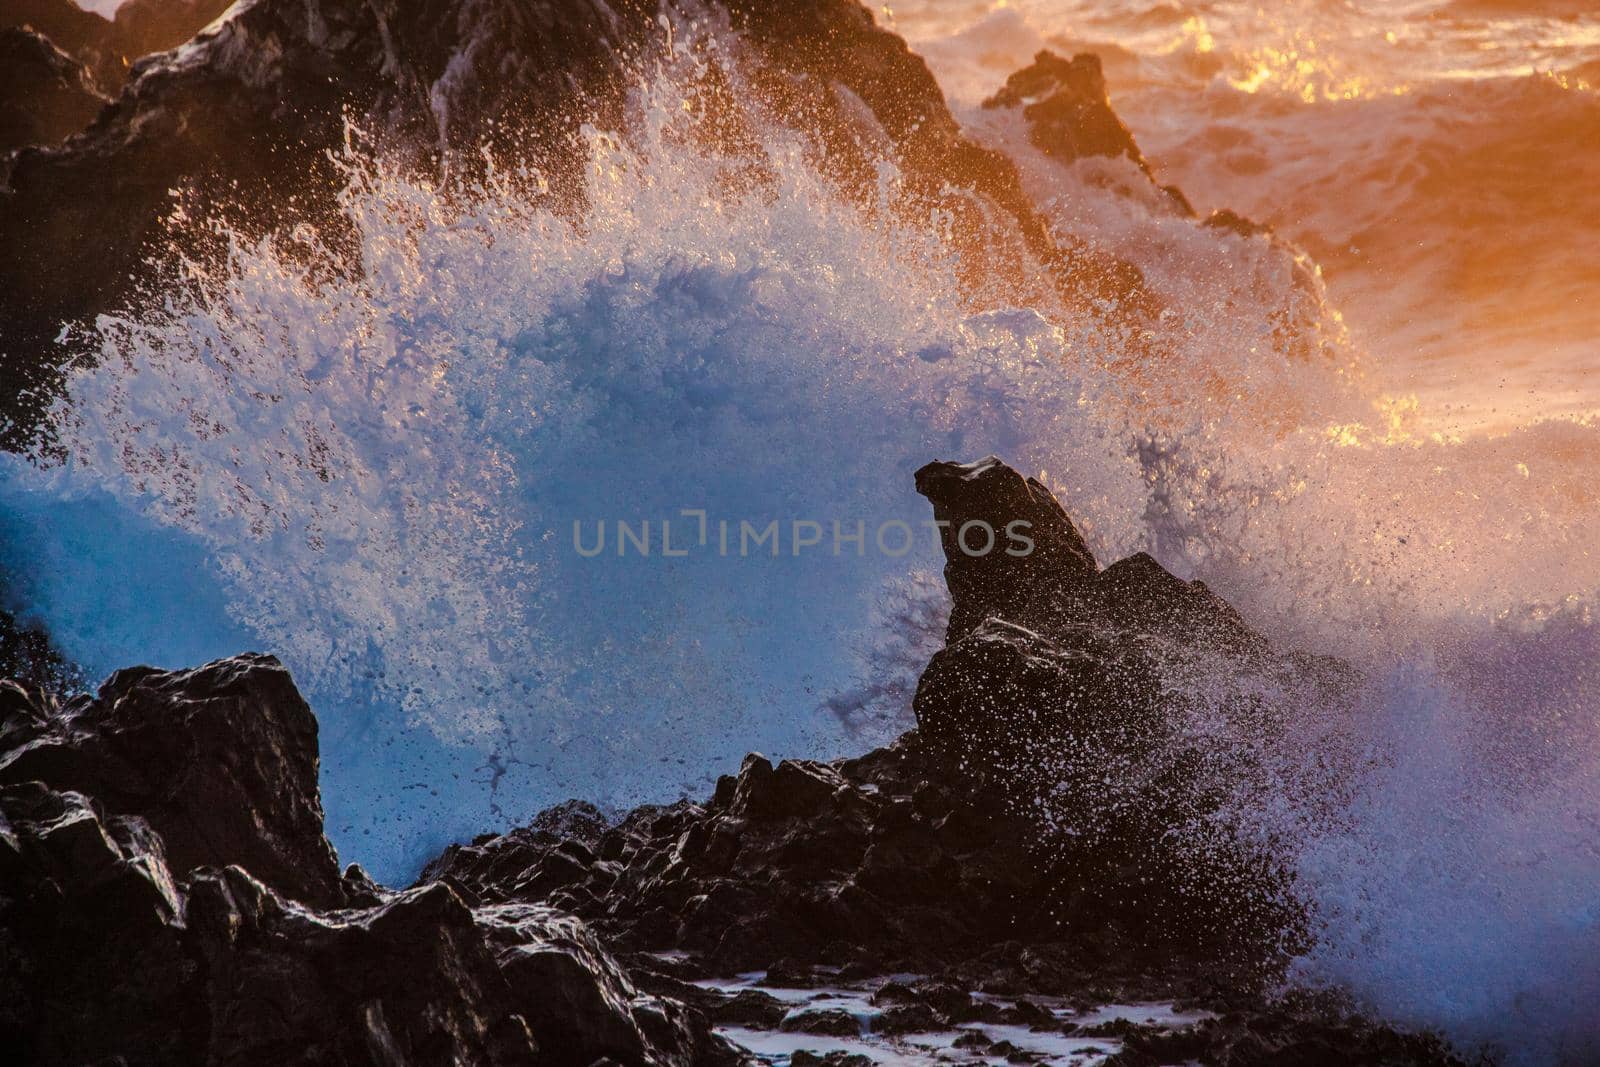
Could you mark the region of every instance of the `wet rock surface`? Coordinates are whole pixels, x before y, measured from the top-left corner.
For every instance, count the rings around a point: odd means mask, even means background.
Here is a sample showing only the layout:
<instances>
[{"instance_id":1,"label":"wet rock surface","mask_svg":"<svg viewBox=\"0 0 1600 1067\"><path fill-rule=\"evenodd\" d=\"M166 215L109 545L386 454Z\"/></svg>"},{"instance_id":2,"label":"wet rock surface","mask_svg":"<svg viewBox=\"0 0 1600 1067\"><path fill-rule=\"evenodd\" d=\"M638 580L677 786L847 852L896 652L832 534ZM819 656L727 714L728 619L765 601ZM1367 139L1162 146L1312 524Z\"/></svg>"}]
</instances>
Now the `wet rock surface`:
<instances>
[{"instance_id":1,"label":"wet rock surface","mask_svg":"<svg viewBox=\"0 0 1600 1067\"><path fill-rule=\"evenodd\" d=\"M954 540L947 572L955 605L948 642L925 671L915 704L919 726L888 747L835 763L750 756L703 801L641 808L615 821L580 800L548 810L525 827L450 848L405 892L374 885L357 866L340 873L321 825L315 720L276 660L251 654L182 672L130 669L63 703L11 681L0 690L0 1040L26 1063L732 1064L746 1056L781 1064L937 1063L1448 1063L1441 1045L1356 1018L1333 998L1270 999L1265 992L1298 932L1299 915L1272 864L1244 848L1179 846L1173 830L1209 802L1193 766L1170 758L1171 702L1157 696L1162 650L1173 643L1235 669L1319 669L1273 651L1219 598L1139 557L1102 569L1048 489L991 457L972 464L931 463L917 479L943 521L1029 522L1041 557L969 557ZM1134 786L1113 806L1092 785Z\"/></svg>"},{"instance_id":2,"label":"wet rock surface","mask_svg":"<svg viewBox=\"0 0 1600 1067\"><path fill-rule=\"evenodd\" d=\"M547 906L524 902L486 904L437 881L397 893L376 886L355 866L341 876L323 831L317 785L316 723L281 667L269 657L241 656L187 672L121 671L95 694L59 705L14 683L0 683L0 1046L18 1064L355 1064L717 1064L737 1059L695 1008L642 991L582 920Z\"/></svg>"},{"instance_id":3,"label":"wet rock surface","mask_svg":"<svg viewBox=\"0 0 1600 1067\"><path fill-rule=\"evenodd\" d=\"M177 47L232 6L230 0L130 0L120 6L112 19L80 8L73 0L9 0L0 13L0 29L27 26L82 63L104 91L115 92L125 83L131 64L140 57Z\"/></svg>"},{"instance_id":4,"label":"wet rock surface","mask_svg":"<svg viewBox=\"0 0 1600 1067\"><path fill-rule=\"evenodd\" d=\"M1104 988L1066 997L1012 991L967 993L952 982L924 977L853 980L832 973L822 988L776 988L767 996L786 1012L779 1024L734 1018L721 1027L764 1062L796 1067L807 1065L892 1063L904 1067L925 1064L1037 1064L1122 1067L1192 1064L1258 1065L1277 1064L1443 1065L1460 1063L1434 1038L1407 1034L1360 1019L1328 999L1293 997L1270 1006L1213 999L1210 1003L1118 1000ZM750 996L749 977L735 980L704 979L693 984L712 1010ZM843 1019L838 1025L807 1030L807 1019Z\"/></svg>"},{"instance_id":5,"label":"wet rock surface","mask_svg":"<svg viewBox=\"0 0 1600 1067\"><path fill-rule=\"evenodd\" d=\"M952 608L947 644L922 674L914 705L918 727L887 748L832 764L751 756L704 802L638 810L611 827L556 818L446 851L428 873L491 899L546 899L590 918L631 949L691 951L722 972L771 966L776 961L921 972L1006 953L1066 968L1048 978L1050 988L1069 988L1091 970L1158 991L1223 966L1237 982L1293 945L1301 919L1272 860L1225 836L1199 840L1181 830L1205 825L1216 804L1180 739L1169 695L1170 669L1296 673L1308 664L1274 654L1228 605L1199 583L1183 582L1143 555L1102 570L1048 488L991 457L972 464L934 463L917 472L917 482L944 528ZM959 534L970 522L998 530L1024 522L1035 551L968 554Z\"/></svg>"},{"instance_id":6,"label":"wet rock surface","mask_svg":"<svg viewBox=\"0 0 1600 1067\"><path fill-rule=\"evenodd\" d=\"M336 857L322 833L316 720L280 664L272 657L245 655L186 672L163 672L142 668L119 671L104 682L93 698L79 697L60 705L35 701L19 688L0 689L0 786L41 780L54 789L83 792L118 814L143 818L160 837L173 866L184 871L200 866L241 865L275 891L311 905L332 905L342 901Z\"/></svg>"},{"instance_id":7,"label":"wet rock surface","mask_svg":"<svg viewBox=\"0 0 1600 1067\"><path fill-rule=\"evenodd\" d=\"M1149 168L1129 129L1111 108L1100 58L1092 53L1083 53L1067 59L1046 49L1037 54L1033 63L1009 76L1004 86L982 104L989 109L1020 107L1028 123L1033 144L1046 154L1065 163L1088 156L1126 157L1148 174Z\"/></svg>"},{"instance_id":8,"label":"wet rock surface","mask_svg":"<svg viewBox=\"0 0 1600 1067\"><path fill-rule=\"evenodd\" d=\"M1330 1000L1269 1003L1261 991L1305 931L1285 875L1240 841L1187 839L1171 831L1214 810L1214 797L1173 739L1172 704L1162 686L1175 657L1225 670L1307 675L1330 691L1354 678L1342 663L1275 653L1222 599L1140 555L1102 569L1048 489L990 457L972 464L932 463L916 479L949 532L968 522L1029 522L1038 557L969 556L954 537L945 540L953 608L948 643L924 672L916 700L918 728L883 750L832 763L751 757L704 802L638 809L612 825L570 804L510 833L447 849L426 874L486 900L543 900L582 915L630 951L647 984L699 1002L724 1032L774 1062L930 1061L1180 1063L1451 1062L1439 1043L1368 1024ZM1104 790L1111 779L1135 792Z\"/></svg>"}]
</instances>

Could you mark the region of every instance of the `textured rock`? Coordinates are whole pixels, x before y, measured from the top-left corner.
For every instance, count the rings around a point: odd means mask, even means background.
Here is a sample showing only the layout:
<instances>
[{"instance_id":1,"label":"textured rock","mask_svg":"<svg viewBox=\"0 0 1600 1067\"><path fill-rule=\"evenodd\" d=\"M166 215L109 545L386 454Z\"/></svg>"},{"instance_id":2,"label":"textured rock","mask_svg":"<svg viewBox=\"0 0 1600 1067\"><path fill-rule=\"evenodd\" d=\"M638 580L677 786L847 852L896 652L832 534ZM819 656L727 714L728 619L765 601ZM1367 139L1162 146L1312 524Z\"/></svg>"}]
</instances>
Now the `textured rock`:
<instances>
[{"instance_id":1,"label":"textured rock","mask_svg":"<svg viewBox=\"0 0 1600 1067\"><path fill-rule=\"evenodd\" d=\"M1033 63L1009 76L1003 88L982 103L985 109L1021 108L1029 127L1030 141L1045 154L1065 163L1089 156L1126 157L1148 174L1149 168L1129 129L1111 108L1100 58L1092 53L1079 54L1068 60L1046 49L1036 55Z\"/></svg>"},{"instance_id":2,"label":"textured rock","mask_svg":"<svg viewBox=\"0 0 1600 1067\"><path fill-rule=\"evenodd\" d=\"M1131 133L1111 107L1100 61L1095 54L1079 54L1069 60L1047 50L1038 53L1032 64L1013 73L1002 88L982 104L987 110L1016 112L1034 146L1047 157L1063 165L1094 158L1129 159L1144 176L1133 183L1159 193L1167 208L1207 229L1250 242L1242 249L1240 274L1250 277L1250 288L1261 294L1273 293L1272 334L1275 347L1300 359L1316 358L1336 346L1337 336L1326 332L1326 309L1318 266L1304 251L1272 232L1270 228L1225 208L1214 210L1202 220L1179 186L1160 184Z\"/></svg>"},{"instance_id":3,"label":"textured rock","mask_svg":"<svg viewBox=\"0 0 1600 1067\"><path fill-rule=\"evenodd\" d=\"M119 814L140 816L162 835L171 864L181 874L197 866L241 865L276 891L316 906L342 902L338 864L322 830L316 720L280 664L272 657L244 655L181 673L138 668L116 672L92 699L82 696L57 707L24 701L14 689L0 725L0 785L39 780L55 789L86 793Z\"/></svg>"},{"instance_id":4,"label":"textured rock","mask_svg":"<svg viewBox=\"0 0 1600 1067\"><path fill-rule=\"evenodd\" d=\"M128 0L117 9L112 21L110 40L124 71L138 58L175 48L189 40L233 6L234 0ZM120 85L120 80L107 84Z\"/></svg>"},{"instance_id":5,"label":"textured rock","mask_svg":"<svg viewBox=\"0 0 1600 1067\"><path fill-rule=\"evenodd\" d=\"M968 464L933 462L916 471L916 489L931 502L946 558L944 575L953 603L947 635L952 642L971 632L982 621L997 614L1025 626L1034 626L1067 595L1093 582L1099 568L1085 541L1047 487L1035 479L1024 477L994 456ZM1006 535L1012 531L1026 538L1026 544Z\"/></svg>"},{"instance_id":6,"label":"textured rock","mask_svg":"<svg viewBox=\"0 0 1600 1067\"><path fill-rule=\"evenodd\" d=\"M139 57L179 46L229 8L232 0L131 0L120 7L112 20L84 10L71 0L9 0L0 11L0 29L27 25L83 64L102 87L112 92L123 86L131 63Z\"/></svg>"},{"instance_id":7,"label":"textured rock","mask_svg":"<svg viewBox=\"0 0 1600 1067\"><path fill-rule=\"evenodd\" d=\"M1225 988L1245 995L1303 941L1303 916L1285 873L1213 818L1226 787L1185 735L1182 720L1193 702L1263 740L1278 724L1248 697L1256 684L1287 693L1301 685L1332 705L1354 674L1336 661L1276 652L1202 583L1182 581L1144 554L1101 568L1049 490L991 457L973 464L930 463L916 478L948 532L977 519L1000 529L1018 517L1030 523L1034 553L969 556L947 535L947 575L954 603L948 642L922 675L915 705L919 727L886 749L830 764L751 757L704 802L640 809L608 827L561 811L525 829L448 850L427 873L490 900L543 900L584 915L628 949L682 951L716 974L768 966L767 986L808 987L831 980L808 971L815 963L843 967L842 974L943 973L957 984L906 998L886 1025L913 1031L983 1016L967 995L972 988L1144 998ZM773 1025L754 1003L730 1010L742 1025ZM1003 1021L1035 1025L1019 1005Z\"/></svg>"},{"instance_id":8,"label":"textured rock","mask_svg":"<svg viewBox=\"0 0 1600 1067\"><path fill-rule=\"evenodd\" d=\"M57 48L74 57L97 73L114 62L110 46L111 22L100 15L86 11L70 0L7 0L6 4L0 7L0 29L27 27L50 40Z\"/></svg>"},{"instance_id":9,"label":"textured rock","mask_svg":"<svg viewBox=\"0 0 1600 1067\"><path fill-rule=\"evenodd\" d=\"M1408 1033L1369 1021L1324 998L1293 997L1274 1006L1242 1006L1190 1029L1175 1032L1136 1026L1121 1029L1122 1050L1105 1062L1110 1067L1149 1067L1160 1064L1197 1062L1235 1067L1266 1067L1285 1064L1349 1067L1396 1067L1400 1065L1462 1066L1466 1062L1454 1055L1436 1036Z\"/></svg>"},{"instance_id":10,"label":"textured rock","mask_svg":"<svg viewBox=\"0 0 1600 1067\"><path fill-rule=\"evenodd\" d=\"M54 143L85 128L107 100L100 94L87 68L37 33L21 28L0 29L0 159L12 150L25 145Z\"/></svg>"},{"instance_id":11,"label":"textured rock","mask_svg":"<svg viewBox=\"0 0 1600 1067\"><path fill-rule=\"evenodd\" d=\"M1201 582L1184 582L1169 573L1147 554L1140 553L1101 569L1070 519L1042 482L1021 475L993 456L971 463L933 462L918 470L917 491L929 499L940 524L946 558L945 577L953 602L947 638L954 643L986 619L995 617L1047 635L1076 628L1089 619L1099 628L1155 634L1241 649L1265 647L1235 611ZM969 523L1000 532L1019 522L1033 545L1024 552L999 536L993 551L974 553L961 546L960 530ZM966 539L973 550L985 544L980 531Z\"/></svg>"},{"instance_id":12,"label":"textured rock","mask_svg":"<svg viewBox=\"0 0 1600 1067\"><path fill-rule=\"evenodd\" d=\"M1150 977L1182 959L1190 976L1220 962L1244 972L1269 960L1297 934L1297 912L1269 861L1223 835L1198 841L1183 831L1204 825L1214 803L1175 724L1170 668L1299 672L1304 664L1275 656L1233 610L1199 583L1183 582L1143 555L1100 570L1080 534L1046 488L991 457L973 464L930 463L916 477L946 527L947 578L954 602L948 643L924 671L914 704L919 728L885 749L833 764L752 756L703 803L640 809L608 829L588 824L566 832L561 818L448 850L427 872L491 899L542 899L583 913L633 949L687 949L721 970L743 970L780 961L848 965L880 972L960 965L1001 944L1070 946L1069 955ZM1016 519L1029 523L1033 553L968 556L954 532L973 520L1001 529Z\"/></svg>"},{"instance_id":13,"label":"textured rock","mask_svg":"<svg viewBox=\"0 0 1600 1067\"><path fill-rule=\"evenodd\" d=\"M883 750L832 763L751 756L703 802L641 808L614 822L582 801L550 809L526 827L447 849L412 890L390 892L353 867L340 876L320 829L315 722L275 660L246 655L187 672L119 671L91 696L58 703L16 683L0 683L0 1046L24 1063L226 1064L723 1065L742 1061L710 1024L804 1034L810 1063L862 1062L836 1042L994 1025L1122 1042L1115 1062L1453 1064L1439 1042L1368 1023L1332 998L1262 999L1301 918L1284 877L1263 857L1223 840L1196 852L1181 831L1209 811L1206 781L1176 745L1170 666L1212 662L1227 671L1294 673L1335 689L1350 676L1341 664L1274 653L1217 597L1139 555L1103 569L1047 489L993 460L929 465L917 483L950 522L1024 515L1037 525L1039 556L950 557L951 591L963 620L921 678L917 728ZM1072 1023L1073 1005L1178 997L1210 1008L1177 1028L1121 1021ZM960 1048L1022 1063L1037 1055L970 1028ZM761 988L709 989L690 980L764 967ZM871 1031L863 1036L858 1007L871 999ZM632 951L619 963L600 938ZM1055 1009L1028 997L1062 996Z\"/></svg>"},{"instance_id":14,"label":"textured rock","mask_svg":"<svg viewBox=\"0 0 1600 1067\"><path fill-rule=\"evenodd\" d=\"M587 1066L598 1061L661 1066L732 1063L736 1056L694 1009L641 991L581 920L543 905L513 902L489 904L437 882L396 893L377 887L355 866L340 877L322 830L316 787L316 723L281 667L268 657L242 656L183 673L135 669L114 674L95 695L56 706L13 682L0 683L0 1044L13 1062L36 1064L434 1064Z\"/></svg>"}]
</instances>

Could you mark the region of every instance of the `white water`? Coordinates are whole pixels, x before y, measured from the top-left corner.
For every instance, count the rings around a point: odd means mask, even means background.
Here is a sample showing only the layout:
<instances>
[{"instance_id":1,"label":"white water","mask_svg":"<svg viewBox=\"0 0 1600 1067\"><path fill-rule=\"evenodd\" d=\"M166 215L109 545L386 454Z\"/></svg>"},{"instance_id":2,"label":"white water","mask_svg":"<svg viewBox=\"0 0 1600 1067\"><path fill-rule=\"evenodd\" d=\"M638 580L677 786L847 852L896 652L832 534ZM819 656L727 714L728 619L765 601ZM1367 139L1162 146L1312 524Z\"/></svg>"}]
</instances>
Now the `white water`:
<instances>
[{"instance_id":1,"label":"white water","mask_svg":"<svg viewBox=\"0 0 1600 1067\"><path fill-rule=\"evenodd\" d=\"M1114 102L1163 182L1176 182L1202 212L1226 206L1272 226L1316 255L1353 333L1378 358L1374 371L1389 391L1421 395L1434 425L1509 428L1538 415L1600 413L1600 310L1590 297L1599 281L1593 254L1600 212L1600 12L1582 0L1213 0L907 0L891 5L893 24L927 60L960 114L976 117L979 103L1041 48L1100 55Z\"/></svg>"},{"instance_id":2,"label":"white water","mask_svg":"<svg viewBox=\"0 0 1600 1067\"><path fill-rule=\"evenodd\" d=\"M1578 422L1539 423L1463 440L1420 430L1429 412L1371 386L1328 314L1329 350L1309 361L1273 349L1267 322L1289 292L1265 243L1216 235L1069 171L1028 160L1030 186L1052 190L1057 220L1133 256L1176 314L1164 320L1167 359L1131 366L1115 333L1057 310L974 306L957 290L936 222L889 224L841 203L778 131L767 136L779 183L767 195L730 199L709 162L672 135L677 95L668 80L643 95L634 149L592 136L592 211L578 230L506 179L453 199L353 155L345 209L360 238L361 273L315 278L295 263L331 259L315 232L296 234L297 251L245 244L129 320L100 323L104 364L77 376L58 418L67 464L37 468L9 456L0 479L0 551L16 602L93 674L138 661L178 666L254 644L282 655L322 718L329 828L344 857L400 879L450 839L515 822L570 794L620 804L702 790L751 748L781 756L856 750L892 727L904 689L873 684L919 665L938 626L927 541L908 557L578 558L569 539L573 519L661 520L693 506L730 519L924 520L910 473L925 460L997 454L1049 478L1104 560L1147 547L1180 573L1203 576L1277 639L1348 655L1378 678L1357 720L1329 722L1301 707L1303 745L1280 755L1249 816L1303 844L1292 857L1327 927L1301 979L1339 984L1390 1016L1545 1063L1595 1057L1600 916L1595 653L1588 604L1600 580L1593 478L1600 434ZM1317 740L1341 753L1350 803L1329 804ZM855 735L827 705L875 702ZM1135 449L1151 424L1162 428L1160 449Z\"/></svg>"}]
</instances>

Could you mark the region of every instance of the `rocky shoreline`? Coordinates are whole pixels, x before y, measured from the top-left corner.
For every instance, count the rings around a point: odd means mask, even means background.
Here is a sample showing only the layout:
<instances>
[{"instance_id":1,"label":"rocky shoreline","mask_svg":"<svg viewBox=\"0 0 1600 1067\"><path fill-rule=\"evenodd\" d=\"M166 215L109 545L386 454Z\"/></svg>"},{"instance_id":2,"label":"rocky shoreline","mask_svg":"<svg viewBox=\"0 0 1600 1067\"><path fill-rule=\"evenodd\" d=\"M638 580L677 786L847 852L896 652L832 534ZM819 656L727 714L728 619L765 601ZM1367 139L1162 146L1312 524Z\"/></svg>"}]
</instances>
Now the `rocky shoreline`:
<instances>
[{"instance_id":1,"label":"rocky shoreline","mask_svg":"<svg viewBox=\"0 0 1600 1067\"><path fill-rule=\"evenodd\" d=\"M1047 487L994 460L923 467L916 484L945 526L950 628L916 688L916 727L885 748L833 762L747 756L707 797L610 816L579 800L548 810L521 828L448 847L409 889L376 885L357 865L342 870L322 827L317 720L275 658L249 653L186 671L120 670L88 695L42 634L1 610L0 715L0 1060L27 1064L734 1065L865 1067L865 1063L1430 1064L1454 1062L1439 1041L1365 1020L1335 998L1281 993L1283 967L1315 932L1270 849L1219 822L1218 774L1176 728L1192 682L1241 735L1268 740L1279 725L1227 679L1305 688L1334 708L1356 679L1345 663L1274 649L1219 597L1141 555L1102 566ZM73 362L99 358L96 317L136 306L177 254L199 261L222 254L218 228L171 226L180 207L252 241L305 223L337 234L345 138L447 186L487 161L539 179L537 198L580 220L585 206L583 125L629 135L629 85L678 63L687 140L720 168L732 195L758 195L777 171L753 129L787 130L843 201L872 208L886 161L904 184L900 212L940 216L974 302L1059 308L1111 322L1134 360L1157 358L1159 305L1137 266L1051 223L1013 158L961 127L924 61L855 0L409 4L388 0L133 0L108 21L63 0L24 0L0 17L0 232L0 448L37 455L51 446L37 436ZM985 102L1055 165L1098 156L1159 217L1256 244L1274 266L1272 335L1293 358L1316 354L1315 266L1264 228L1225 210L1201 221L1178 188L1162 185L1110 103L1098 58L1041 53ZM997 529L1018 518L1031 524L1031 554L968 556L953 533L973 520Z\"/></svg>"},{"instance_id":2,"label":"rocky shoreline","mask_svg":"<svg viewBox=\"0 0 1600 1067\"><path fill-rule=\"evenodd\" d=\"M1279 656L1215 595L1139 556L1101 569L1047 488L991 458L974 464L929 464L917 477L937 516L954 524L1024 517L1035 525L1037 555L971 557L947 543L951 632L917 689L918 729L866 756L829 763L749 757L703 801L641 808L614 822L580 801L549 810L524 827L447 849L408 890L376 886L356 865L341 871L321 827L316 720L277 660L251 653L188 671L123 670L90 695L60 701L14 681L0 685L0 1042L27 1063L724 1064L1010 1063L1425 1064L1454 1062L1439 1042L1364 1020L1330 998L1272 995L1284 957L1305 933L1284 876L1242 844L1197 855L1161 832L1206 806L1204 789L1184 790L1181 763L1153 775L1165 711L1151 696L1151 658L1163 648L1339 678L1338 665ZM1150 803L1106 809L1085 782L1137 777ZM1064 748L1079 753L1070 764L1043 758Z\"/></svg>"}]
</instances>

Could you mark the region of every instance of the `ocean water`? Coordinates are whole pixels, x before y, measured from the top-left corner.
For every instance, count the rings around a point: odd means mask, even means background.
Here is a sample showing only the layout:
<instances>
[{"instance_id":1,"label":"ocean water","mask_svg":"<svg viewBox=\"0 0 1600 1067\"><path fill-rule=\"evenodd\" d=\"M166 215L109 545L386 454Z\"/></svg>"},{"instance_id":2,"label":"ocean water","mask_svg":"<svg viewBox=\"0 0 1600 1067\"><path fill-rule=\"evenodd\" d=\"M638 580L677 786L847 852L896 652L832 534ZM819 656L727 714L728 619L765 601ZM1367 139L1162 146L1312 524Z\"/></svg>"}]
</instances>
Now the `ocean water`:
<instances>
[{"instance_id":1,"label":"ocean water","mask_svg":"<svg viewBox=\"0 0 1600 1067\"><path fill-rule=\"evenodd\" d=\"M773 184L741 194L679 128L696 58L642 77L628 137L590 131L590 211L576 225L541 199L535 175L495 173L474 186L433 187L401 176L351 143L341 204L354 244L305 229L257 244L235 237L223 262L178 262L174 279L127 315L90 324L102 361L77 372L53 422L55 448L0 459L0 553L10 602L93 676L137 661L175 667L254 646L282 656L322 719L324 801L340 856L399 882L450 840L513 824L570 795L617 806L704 792L748 750L798 757L857 752L906 726L909 687L941 636L938 553L922 535L901 555L876 550L871 530L929 517L910 476L926 460L999 454L1053 486L1103 561L1147 549L1180 575L1203 577L1279 643L1345 655L1371 678L1352 711L1270 693L1292 728L1240 778L1232 816L1295 867L1322 934L1292 980L1345 989L1379 1014L1524 1063L1592 1063L1600 1048L1600 693L1594 612L1600 526L1593 472L1600 457L1577 306L1537 304L1532 278L1555 269L1560 250L1532 249L1486 308L1448 298L1462 258L1514 237L1471 214L1555 169L1515 153L1483 197L1436 183L1410 157L1483 186L1448 154L1494 121L1581 171L1583 142L1535 136L1523 118L1485 114L1485 99L1544 102L1562 122L1592 115L1592 90L1511 68L1463 66L1418 43L1387 73L1412 88L1341 95L1317 67L1275 67L1276 20L1237 10L1059 8L895 10L975 132L1008 144L1054 224L1138 263L1164 307L1152 359L1132 359L1122 331L1069 308L988 302L960 285L940 218L905 212L889 161L867 206L841 200L784 130L761 130ZM1119 163L1051 164L973 103L1043 39L1115 44L1111 90L1164 180L1178 180L1204 208L1226 202L1272 222L1327 265L1311 282L1283 250L1174 217ZM1323 50L1378 48L1365 14L1349 5L1303 12ZM1393 32L1476 23L1588 25L1552 9L1432 15L1419 4ZM1577 249L1593 215L1565 217L1536 194L1528 228ZM781 551L719 551L721 521L780 526ZM618 554L617 521L651 528L652 554ZM1244 130L1267 165L1228 163L1226 126ZM1360 255L1337 252L1343 225L1383 231ZM868 529L866 549L833 551L833 522ZM1399 155L1390 179L1368 174L1385 143ZM794 552L796 523L816 523L819 544ZM1237 682L1186 678L1203 699ZM610 528L606 551L586 557L599 522Z\"/></svg>"},{"instance_id":2,"label":"ocean water","mask_svg":"<svg viewBox=\"0 0 1600 1067\"><path fill-rule=\"evenodd\" d=\"M1115 108L1131 128L1161 181L1179 184L1201 212L1227 207L1272 226L1313 253L1354 336L1377 359L1375 373L1388 391L1424 398L1429 420L1441 428L1510 429L1532 418L1600 410L1600 310L1591 298L1600 277L1593 251L1600 221L1600 13L1584 0L1280 0L1271 4L1150 0L910 0L887 8L892 23L928 61L953 103L971 117L1005 77L1045 47L1067 55L1092 50L1102 58Z\"/></svg>"}]
</instances>

